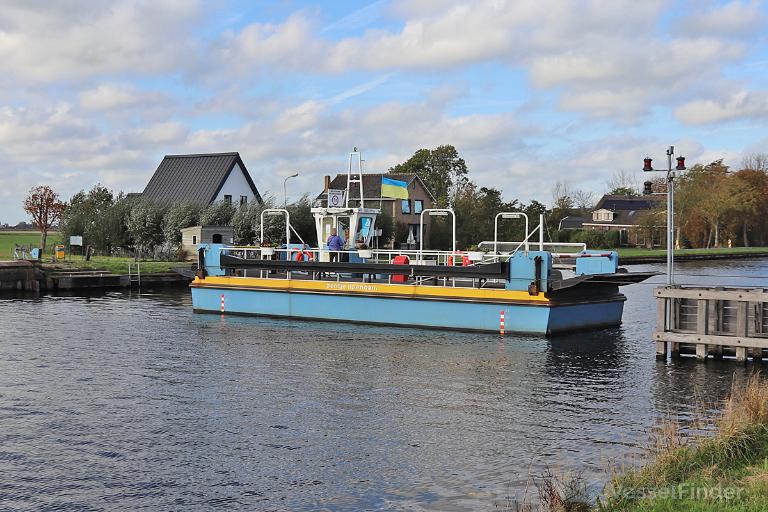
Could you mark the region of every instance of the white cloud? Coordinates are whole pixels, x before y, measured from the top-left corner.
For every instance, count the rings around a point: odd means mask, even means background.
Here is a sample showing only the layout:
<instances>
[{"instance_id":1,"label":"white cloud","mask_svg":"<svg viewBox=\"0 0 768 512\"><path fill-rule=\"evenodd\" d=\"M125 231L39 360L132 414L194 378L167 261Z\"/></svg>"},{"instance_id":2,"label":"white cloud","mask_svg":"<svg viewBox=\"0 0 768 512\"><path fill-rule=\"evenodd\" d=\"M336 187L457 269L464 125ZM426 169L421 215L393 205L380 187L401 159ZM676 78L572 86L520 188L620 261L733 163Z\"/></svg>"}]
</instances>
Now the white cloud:
<instances>
[{"instance_id":1,"label":"white cloud","mask_svg":"<svg viewBox=\"0 0 768 512\"><path fill-rule=\"evenodd\" d=\"M150 1L146 0L103 3L80 1L57 3L45 3L45 9L37 2L5 3L0 11L0 59L3 63L3 77L0 83L49 83L55 81L81 80L110 73L148 74L167 71L184 61L183 55L191 50L189 26L196 21L198 13L197 2L184 0Z\"/></svg>"},{"instance_id":2,"label":"white cloud","mask_svg":"<svg viewBox=\"0 0 768 512\"><path fill-rule=\"evenodd\" d=\"M768 93L764 91L754 92L742 90L717 99L705 99L690 101L677 108L674 113L676 117L685 123L691 125L713 123L743 119L768 118Z\"/></svg>"},{"instance_id":3,"label":"white cloud","mask_svg":"<svg viewBox=\"0 0 768 512\"><path fill-rule=\"evenodd\" d=\"M675 26L685 32L700 35L707 35L720 34L735 37L743 37L748 36L760 29L764 25L765 17L761 10L759 2L754 1L748 2L732 1L722 5L715 5L705 10L696 10L688 16L676 22Z\"/></svg>"},{"instance_id":4,"label":"white cloud","mask_svg":"<svg viewBox=\"0 0 768 512\"><path fill-rule=\"evenodd\" d=\"M118 110L171 101L162 94L145 92L140 91L133 86L125 84L106 83L80 93L79 97L80 103L83 107L89 110Z\"/></svg>"}]
</instances>

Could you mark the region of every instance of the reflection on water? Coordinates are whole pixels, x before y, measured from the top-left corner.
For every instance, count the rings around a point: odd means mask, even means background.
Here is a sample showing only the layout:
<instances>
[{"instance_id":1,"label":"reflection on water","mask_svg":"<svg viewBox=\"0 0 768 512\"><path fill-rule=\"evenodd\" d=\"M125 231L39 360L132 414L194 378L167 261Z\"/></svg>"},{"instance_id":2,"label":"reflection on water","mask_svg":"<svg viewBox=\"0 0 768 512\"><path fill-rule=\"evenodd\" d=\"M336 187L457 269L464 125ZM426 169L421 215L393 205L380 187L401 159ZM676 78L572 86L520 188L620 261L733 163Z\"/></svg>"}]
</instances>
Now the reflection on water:
<instances>
[{"instance_id":1,"label":"reflection on water","mask_svg":"<svg viewBox=\"0 0 768 512\"><path fill-rule=\"evenodd\" d=\"M252 510L462 510L493 509L494 502L511 493L521 495L528 476L549 467L581 470L597 486L607 462L637 448L656 419L667 414L690 415L699 402L724 398L734 375L741 379L750 370L729 362L656 362L650 335L655 320L651 284L630 285L623 327L554 338L487 335L193 314L187 291L0 300L0 503L10 508L133 509L205 509L220 506ZM765 285L766 261L741 261L734 264L681 264L686 281L713 282L699 274L738 275L733 284Z\"/></svg>"}]
</instances>

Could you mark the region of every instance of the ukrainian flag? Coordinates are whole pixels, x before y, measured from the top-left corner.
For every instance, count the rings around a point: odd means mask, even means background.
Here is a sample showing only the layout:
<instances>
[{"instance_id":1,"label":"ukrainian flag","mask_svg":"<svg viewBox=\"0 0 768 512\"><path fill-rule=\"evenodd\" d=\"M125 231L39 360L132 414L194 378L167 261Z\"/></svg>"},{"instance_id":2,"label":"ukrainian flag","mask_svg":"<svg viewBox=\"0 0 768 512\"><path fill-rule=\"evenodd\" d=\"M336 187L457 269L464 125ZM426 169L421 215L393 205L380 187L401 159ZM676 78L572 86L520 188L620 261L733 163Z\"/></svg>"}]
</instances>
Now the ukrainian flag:
<instances>
[{"instance_id":1,"label":"ukrainian flag","mask_svg":"<svg viewBox=\"0 0 768 512\"><path fill-rule=\"evenodd\" d=\"M408 199L409 197L408 190L406 182L393 179L382 176L381 189L381 197L404 199Z\"/></svg>"}]
</instances>

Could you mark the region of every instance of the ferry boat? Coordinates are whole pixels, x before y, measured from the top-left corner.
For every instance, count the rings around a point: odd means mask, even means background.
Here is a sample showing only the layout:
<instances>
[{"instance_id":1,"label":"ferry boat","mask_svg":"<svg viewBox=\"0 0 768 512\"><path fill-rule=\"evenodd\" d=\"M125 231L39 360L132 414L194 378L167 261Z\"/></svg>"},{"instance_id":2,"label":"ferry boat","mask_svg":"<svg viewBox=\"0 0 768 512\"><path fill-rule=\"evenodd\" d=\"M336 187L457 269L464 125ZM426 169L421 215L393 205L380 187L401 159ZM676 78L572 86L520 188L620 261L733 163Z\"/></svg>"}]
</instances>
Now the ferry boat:
<instances>
[{"instance_id":1,"label":"ferry boat","mask_svg":"<svg viewBox=\"0 0 768 512\"><path fill-rule=\"evenodd\" d=\"M450 209L425 209L419 218L422 233L426 215L449 216L454 226L451 251L425 250L421 236L418 250L371 249L379 208L366 208L362 184L362 158L357 150L350 152L344 205L312 208L318 241L326 240L332 229L346 237L344 251L330 251L327 246L313 247L292 241L289 211L282 209L266 209L262 212L260 244L255 246L202 245L198 251L198 270L191 286L194 311L315 320L501 333L510 332L547 335L620 325L625 298L618 287L646 279L654 273L629 273L619 268L617 252L588 250L584 244L544 243L544 216L530 232L525 212L502 212L495 216L494 240L480 243L478 251L456 251L455 213ZM264 219L272 214L285 217L285 244L279 247L264 247ZM498 222L505 218L525 218L527 236L520 242L498 241ZM351 204L349 191L358 185L360 200Z\"/></svg>"}]
</instances>

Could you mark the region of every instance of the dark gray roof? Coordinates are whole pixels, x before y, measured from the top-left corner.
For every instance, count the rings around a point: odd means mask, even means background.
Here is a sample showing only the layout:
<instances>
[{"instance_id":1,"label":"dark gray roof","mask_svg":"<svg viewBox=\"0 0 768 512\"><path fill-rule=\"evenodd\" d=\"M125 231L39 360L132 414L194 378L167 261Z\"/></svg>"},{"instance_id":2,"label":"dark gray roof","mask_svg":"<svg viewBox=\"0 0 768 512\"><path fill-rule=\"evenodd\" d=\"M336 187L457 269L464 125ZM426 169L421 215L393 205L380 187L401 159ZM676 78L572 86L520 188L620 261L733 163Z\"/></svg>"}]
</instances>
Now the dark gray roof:
<instances>
[{"instance_id":1,"label":"dark gray roof","mask_svg":"<svg viewBox=\"0 0 768 512\"><path fill-rule=\"evenodd\" d=\"M585 224L594 225L601 225L610 226L615 225L628 226L626 225L634 226L639 224L643 219L643 214L651 210L647 209L643 210L637 209L639 210L615 210L613 213L613 221L599 220L592 220L591 218L584 221ZM662 223L664 222L662 217L659 222Z\"/></svg>"},{"instance_id":2,"label":"dark gray roof","mask_svg":"<svg viewBox=\"0 0 768 512\"><path fill-rule=\"evenodd\" d=\"M560 229L581 229L584 222L588 221L588 217L570 215L563 218L559 223Z\"/></svg>"},{"instance_id":3,"label":"dark gray roof","mask_svg":"<svg viewBox=\"0 0 768 512\"><path fill-rule=\"evenodd\" d=\"M257 200L261 202L261 197L237 151L230 153L195 154L187 155L166 155L163 159L142 193L142 197L152 200L172 202L189 201L208 205L215 199L236 164L240 166L253 193Z\"/></svg>"},{"instance_id":4,"label":"dark gray roof","mask_svg":"<svg viewBox=\"0 0 768 512\"><path fill-rule=\"evenodd\" d=\"M434 201L434 197L429 189L419 177L415 174L366 173L365 173L363 175L363 191L365 198L380 198L381 194L381 181L382 176L405 182L410 185L415 179L423 186L430 198ZM347 174L337 174L330 183L330 189L346 190L347 184ZM350 194L350 199L359 199L359 187L354 183ZM317 196L317 199L326 199L326 193L324 191Z\"/></svg>"},{"instance_id":5,"label":"dark gray roof","mask_svg":"<svg viewBox=\"0 0 768 512\"><path fill-rule=\"evenodd\" d=\"M647 210L657 208L661 203L661 201L665 200L665 196L657 195L629 196L613 195L604 195L596 205L595 210L604 209L616 211L621 210L631 211L634 210Z\"/></svg>"}]
</instances>

